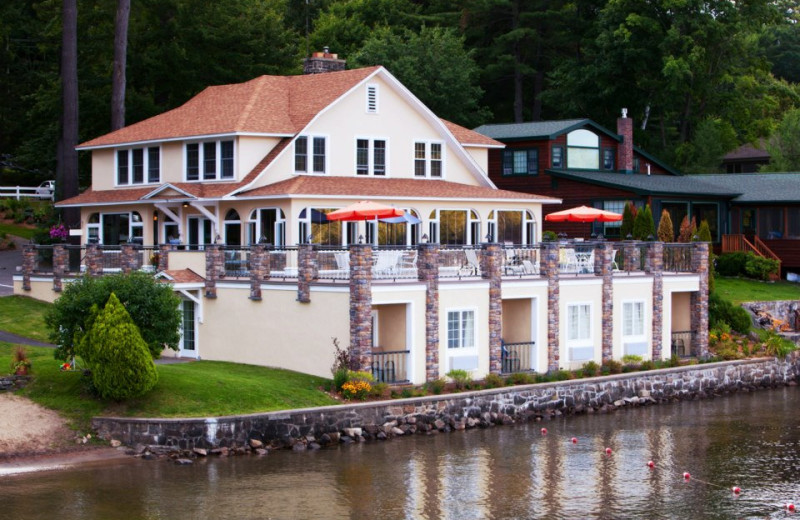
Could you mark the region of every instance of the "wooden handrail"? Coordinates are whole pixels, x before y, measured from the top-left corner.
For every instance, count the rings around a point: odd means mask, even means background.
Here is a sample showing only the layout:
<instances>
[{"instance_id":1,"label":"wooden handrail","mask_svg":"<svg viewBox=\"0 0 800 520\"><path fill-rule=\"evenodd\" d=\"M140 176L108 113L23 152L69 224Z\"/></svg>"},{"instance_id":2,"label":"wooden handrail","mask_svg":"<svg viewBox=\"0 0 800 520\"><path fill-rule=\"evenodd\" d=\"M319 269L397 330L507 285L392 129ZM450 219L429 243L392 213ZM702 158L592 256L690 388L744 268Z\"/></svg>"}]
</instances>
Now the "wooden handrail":
<instances>
[{"instance_id":1,"label":"wooden handrail","mask_svg":"<svg viewBox=\"0 0 800 520\"><path fill-rule=\"evenodd\" d=\"M770 258L778 261L778 279L781 275L781 258L773 252L757 235L754 235L752 244L743 234L731 234L729 235L723 235L722 246L722 253L742 251L747 252L751 252L756 255L765 258Z\"/></svg>"}]
</instances>

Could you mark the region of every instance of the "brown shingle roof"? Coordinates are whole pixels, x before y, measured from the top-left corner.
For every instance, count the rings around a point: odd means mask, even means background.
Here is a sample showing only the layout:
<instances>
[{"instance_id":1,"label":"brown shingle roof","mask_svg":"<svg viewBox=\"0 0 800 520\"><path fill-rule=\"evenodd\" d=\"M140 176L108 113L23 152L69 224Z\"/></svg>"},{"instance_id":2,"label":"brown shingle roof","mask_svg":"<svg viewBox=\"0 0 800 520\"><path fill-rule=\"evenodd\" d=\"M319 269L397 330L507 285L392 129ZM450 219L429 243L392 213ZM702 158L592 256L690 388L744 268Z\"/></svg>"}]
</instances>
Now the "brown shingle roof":
<instances>
[{"instance_id":1,"label":"brown shingle roof","mask_svg":"<svg viewBox=\"0 0 800 520\"><path fill-rule=\"evenodd\" d=\"M169 281L176 284L191 283L204 283L205 279L201 276L189 268L187 268L180 270L166 270L161 272L165 274L172 280Z\"/></svg>"},{"instance_id":2,"label":"brown shingle roof","mask_svg":"<svg viewBox=\"0 0 800 520\"><path fill-rule=\"evenodd\" d=\"M444 119L440 119L457 140L459 142L463 145L480 145L504 147L504 143L502 143L484 135L451 122Z\"/></svg>"},{"instance_id":3,"label":"brown shingle roof","mask_svg":"<svg viewBox=\"0 0 800 520\"><path fill-rule=\"evenodd\" d=\"M292 178L237 194L242 197L262 197L286 195L311 195L383 198L421 198L486 199L550 200L559 201L555 198L524 193L438 180L426 179L374 178L300 175Z\"/></svg>"},{"instance_id":4,"label":"brown shingle roof","mask_svg":"<svg viewBox=\"0 0 800 520\"><path fill-rule=\"evenodd\" d=\"M79 147L107 146L126 143L239 132L286 135L294 135L324 108L380 67L364 68L323 74L296 76L261 76L243 83L208 87L180 107L83 143Z\"/></svg>"}]
</instances>

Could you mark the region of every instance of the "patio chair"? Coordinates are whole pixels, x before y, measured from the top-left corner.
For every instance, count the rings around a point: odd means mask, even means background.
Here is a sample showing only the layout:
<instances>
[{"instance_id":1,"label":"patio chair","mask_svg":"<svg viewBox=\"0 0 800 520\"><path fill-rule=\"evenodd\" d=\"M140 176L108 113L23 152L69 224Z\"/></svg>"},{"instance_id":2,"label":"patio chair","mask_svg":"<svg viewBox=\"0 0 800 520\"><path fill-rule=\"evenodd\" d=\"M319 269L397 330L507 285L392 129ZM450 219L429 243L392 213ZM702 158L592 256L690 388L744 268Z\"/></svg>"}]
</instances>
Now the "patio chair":
<instances>
[{"instance_id":1,"label":"patio chair","mask_svg":"<svg viewBox=\"0 0 800 520\"><path fill-rule=\"evenodd\" d=\"M415 250L402 251L398 264L398 268L400 276L417 276L417 268L416 264L417 260L417 251Z\"/></svg>"},{"instance_id":2,"label":"patio chair","mask_svg":"<svg viewBox=\"0 0 800 520\"><path fill-rule=\"evenodd\" d=\"M459 275L469 275L476 276L480 274L480 262L478 258L476 250L472 249L464 249L466 260L459 271Z\"/></svg>"},{"instance_id":3,"label":"patio chair","mask_svg":"<svg viewBox=\"0 0 800 520\"><path fill-rule=\"evenodd\" d=\"M616 260L619 250L617 249L612 249L612 270L615 272L621 271L620 270Z\"/></svg>"},{"instance_id":4,"label":"patio chair","mask_svg":"<svg viewBox=\"0 0 800 520\"><path fill-rule=\"evenodd\" d=\"M402 257L402 251L393 251L378 251L375 258L375 263L373 266L373 274L386 276L399 271L399 263Z\"/></svg>"},{"instance_id":5,"label":"patio chair","mask_svg":"<svg viewBox=\"0 0 800 520\"><path fill-rule=\"evenodd\" d=\"M536 275L539 274L538 264L534 264L531 260L523 260L522 263L523 270L523 274L532 274Z\"/></svg>"}]
</instances>

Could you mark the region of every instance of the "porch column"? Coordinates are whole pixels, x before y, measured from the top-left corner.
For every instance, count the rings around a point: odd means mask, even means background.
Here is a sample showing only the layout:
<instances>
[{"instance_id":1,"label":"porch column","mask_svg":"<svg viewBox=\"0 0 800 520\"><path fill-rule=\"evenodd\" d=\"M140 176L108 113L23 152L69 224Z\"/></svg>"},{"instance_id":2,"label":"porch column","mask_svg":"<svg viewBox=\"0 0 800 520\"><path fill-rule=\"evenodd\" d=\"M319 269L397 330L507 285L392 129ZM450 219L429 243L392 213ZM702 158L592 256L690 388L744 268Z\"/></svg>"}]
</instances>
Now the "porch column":
<instances>
[{"instance_id":1,"label":"porch column","mask_svg":"<svg viewBox=\"0 0 800 520\"><path fill-rule=\"evenodd\" d=\"M651 359L655 361L662 358L663 344L663 258L664 245L663 242L650 242L648 247L646 267L646 271L652 275L653 279L653 290L652 299L653 303Z\"/></svg>"},{"instance_id":2,"label":"porch column","mask_svg":"<svg viewBox=\"0 0 800 520\"><path fill-rule=\"evenodd\" d=\"M69 253L66 247L62 244L54 245L53 254L53 292L62 292L62 280L68 271L69 259Z\"/></svg>"},{"instance_id":3,"label":"porch column","mask_svg":"<svg viewBox=\"0 0 800 520\"><path fill-rule=\"evenodd\" d=\"M206 271L205 276L205 296L208 298L217 298L217 293L216 282L224 272L224 258L220 245L207 245L205 248Z\"/></svg>"},{"instance_id":4,"label":"porch column","mask_svg":"<svg viewBox=\"0 0 800 520\"><path fill-rule=\"evenodd\" d=\"M709 296L709 244L705 242L694 242L692 246L692 268L699 276L699 291L691 293L692 354L701 358L707 358L709 354L708 349L708 334L709 322L708 318Z\"/></svg>"},{"instance_id":5,"label":"porch column","mask_svg":"<svg viewBox=\"0 0 800 520\"><path fill-rule=\"evenodd\" d=\"M622 269L628 272L640 270L641 260L640 256L641 254L637 241L627 240L623 242L624 259L623 257L623 265Z\"/></svg>"},{"instance_id":6,"label":"porch column","mask_svg":"<svg viewBox=\"0 0 800 520\"><path fill-rule=\"evenodd\" d=\"M559 244L556 242L547 242L543 244L540 272L547 279L548 285L548 296L547 300L548 318L547 328L548 332L548 372L554 372L559 369L560 353L559 342L560 316L559 305L560 307L559 286Z\"/></svg>"},{"instance_id":7,"label":"porch column","mask_svg":"<svg viewBox=\"0 0 800 520\"><path fill-rule=\"evenodd\" d=\"M431 243L419 243L418 248L418 256L417 265L419 281L425 283L426 289L425 324L426 337L425 356L426 381L434 381L439 379L439 300L438 290L439 282L439 244Z\"/></svg>"},{"instance_id":8,"label":"porch column","mask_svg":"<svg viewBox=\"0 0 800 520\"><path fill-rule=\"evenodd\" d=\"M298 282L297 301L303 303L308 303L311 301L310 296L310 283L317 278L318 269L317 262L317 252L314 244L300 244L298 247Z\"/></svg>"},{"instance_id":9,"label":"porch column","mask_svg":"<svg viewBox=\"0 0 800 520\"><path fill-rule=\"evenodd\" d=\"M263 245L253 244L250 248L250 256L249 260L250 266L249 272L250 278L250 300L258 301L262 300L261 282L265 277L265 270L268 275L268 267L265 269L265 257L268 263L268 256Z\"/></svg>"},{"instance_id":10,"label":"porch column","mask_svg":"<svg viewBox=\"0 0 800 520\"><path fill-rule=\"evenodd\" d=\"M120 259L120 268L123 273L127 274L139 268L137 258L139 252L135 249L133 244L125 243L127 244L121 244Z\"/></svg>"},{"instance_id":11,"label":"porch column","mask_svg":"<svg viewBox=\"0 0 800 520\"><path fill-rule=\"evenodd\" d=\"M350 352L351 360L361 371L372 372L372 264L372 246L368 244L352 244L349 246L350 264L349 291L350 297Z\"/></svg>"},{"instance_id":12,"label":"porch column","mask_svg":"<svg viewBox=\"0 0 800 520\"><path fill-rule=\"evenodd\" d=\"M33 244L25 244L23 247L23 267L22 271L23 275L23 290L27 291L31 291L31 278L36 264L37 250Z\"/></svg>"},{"instance_id":13,"label":"porch column","mask_svg":"<svg viewBox=\"0 0 800 520\"><path fill-rule=\"evenodd\" d=\"M168 270L168 266L169 264L168 260L170 248L169 244L163 244L159 246L159 253L157 269L159 272Z\"/></svg>"},{"instance_id":14,"label":"porch column","mask_svg":"<svg viewBox=\"0 0 800 520\"><path fill-rule=\"evenodd\" d=\"M501 274L503 249L496 243L483 243L482 247L481 268L481 277L489 281L489 313L488 317L489 337L489 372L495 374L500 374L502 369L502 307Z\"/></svg>"},{"instance_id":15,"label":"porch column","mask_svg":"<svg viewBox=\"0 0 800 520\"><path fill-rule=\"evenodd\" d=\"M87 244L85 257L86 267L86 271L89 276L101 276L103 272L103 252L101 248L98 244Z\"/></svg>"},{"instance_id":16,"label":"porch column","mask_svg":"<svg viewBox=\"0 0 800 520\"><path fill-rule=\"evenodd\" d=\"M613 359L613 248L611 243L603 241L597 243L595 251L595 263L594 270L595 276L602 276L602 363L604 364Z\"/></svg>"}]
</instances>

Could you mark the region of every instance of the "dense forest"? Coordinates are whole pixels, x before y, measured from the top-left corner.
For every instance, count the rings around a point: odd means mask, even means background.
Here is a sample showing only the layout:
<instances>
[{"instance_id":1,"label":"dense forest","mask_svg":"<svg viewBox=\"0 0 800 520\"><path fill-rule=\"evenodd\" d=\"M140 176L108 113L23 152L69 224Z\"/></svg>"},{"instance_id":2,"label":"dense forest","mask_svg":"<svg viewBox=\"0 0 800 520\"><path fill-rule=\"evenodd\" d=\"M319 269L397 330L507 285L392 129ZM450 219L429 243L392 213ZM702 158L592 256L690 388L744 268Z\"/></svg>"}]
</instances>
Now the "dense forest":
<instances>
[{"instance_id":1,"label":"dense forest","mask_svg":"<svg viewBox=\"0 0 800 520\"><path fill-rule=\"evenodd\" d=\"M588 117L610 128L624 106L636 121L636 144L687 172L717 171L721 155L741 144L765 139L782 145L780 168L800 169L800 27L800 11L792 0L287 0L7 0L0 4L0 142L1 179L29 184L54 175L63 127L77 117L78 143L124 124L130 124L182 104L206 86L244 81L263 74L300 74L304 56L325 46L347 60L349 68L382 63L440 116L471 128L483 123ZM77 69L77 115L69 116L62 90L68 70ZM112 78L122 74L123 92L112 88ZM88 183L88 164L80 163L82 185ZM114 97L123 110L111 118ZM77 51L66 41L77 40Z\"/></svg>"}]
</instances>

